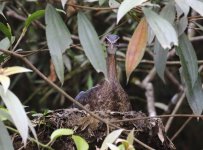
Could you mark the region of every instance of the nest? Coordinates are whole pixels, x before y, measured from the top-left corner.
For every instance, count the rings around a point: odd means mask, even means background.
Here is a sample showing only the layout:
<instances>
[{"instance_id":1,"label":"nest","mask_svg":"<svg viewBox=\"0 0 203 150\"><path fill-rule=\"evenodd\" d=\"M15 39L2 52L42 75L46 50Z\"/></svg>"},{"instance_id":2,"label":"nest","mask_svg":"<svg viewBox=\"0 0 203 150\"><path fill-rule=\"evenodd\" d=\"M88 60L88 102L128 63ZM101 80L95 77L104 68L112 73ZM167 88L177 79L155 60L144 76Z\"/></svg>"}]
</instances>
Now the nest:
<instances>
[{"instance_id":1,"label":"nest","mask_svg":"<svg viewBox=\"0 0 203 150\"><path fill-rule=\"evenodd\" d=\"M89 144L91 150L97 149L95 147L100 147L104 139L107 135L108 131L112 131L117 128L106 125L106 123L100 121L94 118L84 111L74 108L72 109L63 109L54 111L49 113L45 116L35 118L32 122L36 125L35 128L37 132L38 136L40 142L45 143L49 143L51 133L55 130L61 128L67 128L74 129L75 134L79 135L85 139ZM111 122L116 126L123 129L128 130L132 130L134 127L135 133L135 137L147 145L157 150L171 150L176 149L172 143L168 138L164 130L164 127L161 120L156 118L146 119L141 118L146 117L145 113L132 111L128 112L111 112L95 111L94 113L109 122ZM61 137L56 140L51 147L57 150L76 150L75 146L72 140L66 137ZM21 138L18 136L14 138L14 145L15 149L22 147ZM27 146L23 149L30 150L34 150L38 149L36 143L28 142ZM134 147L138 150L146 150L143 146L135 142L134 143ZM126 139L126 135L125 133L120 137ZM120 120L129 120L127 121L118 121Z\"/></svg>"}]
</instances>

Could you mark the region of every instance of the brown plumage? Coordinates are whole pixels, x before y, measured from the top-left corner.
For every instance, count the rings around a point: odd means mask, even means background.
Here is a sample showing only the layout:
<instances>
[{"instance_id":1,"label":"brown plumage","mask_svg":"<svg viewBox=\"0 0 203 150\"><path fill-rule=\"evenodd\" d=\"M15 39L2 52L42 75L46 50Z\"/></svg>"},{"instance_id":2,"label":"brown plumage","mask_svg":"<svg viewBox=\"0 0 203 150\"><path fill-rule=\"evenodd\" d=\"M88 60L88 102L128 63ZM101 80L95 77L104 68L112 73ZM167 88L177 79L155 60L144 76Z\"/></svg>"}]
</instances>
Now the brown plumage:
<instances>
[{"instance_id":1,"label":"brown plumage","mask_svg":"<svg viewBox=\"0 0 203 150\"><path fill-rule=\"evenodd\" d=\"M107 80L105 80L91 89L84 92L83 91L78 94L75 99L79 101L82 104L89 108L90 110L94 111L108 111L106 110L115 111L119 111L123 112L132 110L131 109L131 105L129 101L128 102L128 97L126 93L122 87L121 86L117 78L115 54L117 48L116 43L119 38L117 35L109 35L106 37L108 46L107 51L107 74Z\"/></svg>"}]
</instances>

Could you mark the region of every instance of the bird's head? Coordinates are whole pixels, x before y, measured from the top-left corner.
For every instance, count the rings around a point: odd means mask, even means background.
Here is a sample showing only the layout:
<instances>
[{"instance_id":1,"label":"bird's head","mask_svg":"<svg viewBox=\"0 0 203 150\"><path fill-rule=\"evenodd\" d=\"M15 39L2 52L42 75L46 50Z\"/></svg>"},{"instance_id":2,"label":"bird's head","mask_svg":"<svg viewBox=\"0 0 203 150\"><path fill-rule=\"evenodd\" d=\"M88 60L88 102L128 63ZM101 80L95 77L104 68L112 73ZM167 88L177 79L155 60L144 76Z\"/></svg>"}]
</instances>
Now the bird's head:
<instances>
[{"instance_id":1,"label":"bird's head","mask_svg":"<svg viewBox=\"0 0 203 150\"><path fill-rule=\"evenodd\" d=\"M118 43L118 41L120 37L118 35L112 34L111 35L107 35L105 39L106 39L107 47L107 53L111 54L115 54L117 49Z\"/></svg>"}]
</instances>

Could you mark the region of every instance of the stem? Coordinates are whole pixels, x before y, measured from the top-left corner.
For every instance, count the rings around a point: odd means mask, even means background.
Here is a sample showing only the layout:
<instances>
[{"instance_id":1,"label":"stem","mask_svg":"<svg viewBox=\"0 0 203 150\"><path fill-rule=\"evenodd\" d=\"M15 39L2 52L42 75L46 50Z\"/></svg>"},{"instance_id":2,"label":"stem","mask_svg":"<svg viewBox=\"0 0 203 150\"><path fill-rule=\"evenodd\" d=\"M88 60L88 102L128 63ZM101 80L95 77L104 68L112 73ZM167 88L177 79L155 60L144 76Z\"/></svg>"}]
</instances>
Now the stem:
<instances>
[{"instance_id":1,"label":"stem","mask_svg":"<svg viewBox=\"0 0 203 150\"><path fill-rule=\"evenodd\" d=\"M50 150L54 150L52 148L47 145L46 145L42 143L41 143L35 139L31 137L28 137L28 139L32 142L34 142L38 145L44 148L46 148ZM19 134L18 130L15 129L11 127L7 126L6 127L6 128L13 132L14 132Z\"/></svg>"},{"instance_id":2,"label":"stem","mask_svg":"<svg viewBox=\"0 0 203 150\"><path fill-rule=\"evenodd\" d=\"M47 78L44 74L39 71L28 59L19 54L18 53L6 50L0 49L0 51L7 54L18 58L25 62L31 69L35 72L43 79L52 87L61 94L72 102L76 104L79 107L84 110L92 116L100 121L110 125L113 127L118 128L116 125L108 123L105 119L103 119L94 113L89 110L76 100L74 99L68 94L58 86Z\"/></svg>"},{"instance_id":3,"label":"stem","mask_svg":"<svg viewBox=\"0 0 203 150\"><path fill-rule=\"evenodd\" d=\"M108 120L103 119L97 115L93 112L92 112L85 107L76 100L74 99L68 94L58 86L51 81L35 67L28 59L19 54L18 53L6 50L0 49L0 51L7 54L15 57L20 59L26 63L24 64L26 64L34 71L43 79L52 87L61 94L72 102L76 104L79 107L84 110L88 113L93 117L104 123L108 126L110 126L114 127L118 129L119 127L115 125L110 122L108 122ZM145 144L136 138L135 137L136 141L137 142L138 142L143 146L145 147ZM31 138L31 140L36 140L32 138ZM115 63L115 58L114 61ZM45 146L47 146L46 144Z\"/></svg>"}]
</instances>

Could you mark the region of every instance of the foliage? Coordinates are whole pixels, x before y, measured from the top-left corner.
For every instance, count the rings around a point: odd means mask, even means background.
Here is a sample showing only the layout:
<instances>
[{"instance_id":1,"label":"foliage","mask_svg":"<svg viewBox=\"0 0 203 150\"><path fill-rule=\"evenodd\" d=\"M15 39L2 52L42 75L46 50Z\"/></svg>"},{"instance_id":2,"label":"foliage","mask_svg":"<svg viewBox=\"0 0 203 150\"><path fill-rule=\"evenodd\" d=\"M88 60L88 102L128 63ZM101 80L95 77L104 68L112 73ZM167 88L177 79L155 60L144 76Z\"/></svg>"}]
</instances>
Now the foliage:
<instances>
[{"instance_id":1,"label":"foliage","mask_svg":"<svg viewBox=\"0 0 203 150\"><path fill-rule=\"evenodd\" d=\"M71 135L72 140L75 142L77 149L78 150L88 150L89 148L89 146L87 142L81 137L77 135L72 134L74 133L73 130L69 129L58 129L54 131L51 135L51 141L46 145L50 145L49 144L54 142L54 139L55 141L58 137L62 136L66 136L64 135L69 136Z\"/></svg>"},{"instance_id":2,"label":"foliage","mask_svg":"<svg viewBox=\"0 0 203 150\"><path fill-rule=\"evenodd\" d=\"M185 34L189 23L192 21L188 19L190 9L194 10L203 16L203 2L199 0L167 0L163 1L159 0L153 0L149 1L145 0L91 0L81 1L67 0L43 2L37 0L29 1L24 1L20 0L11 2L0 2L0 14L3 19L0 23L1 38L0 45L0 60L1 66L5 65L9 67L0 67L0 95L2 99L1 105L5 105L9 113L0 110L0 129L3 134L0 135L0 142L3 142L1 149L13 149L9 136L3 121L7 119L15 125L25 144L28 138L28 129L29 127L36 139L36 134L28 118L25 110L23 104L32 105L41 110L46 109L50 106L55 109L63 105L65 100L61 93L57 93L41 79L35 75L41 73L48 76L49 80L57 85L63 85L61 88L74 95L82 89L89 88L100 78L93 68L98 72L102 72L105 77L107 73L105 54L105 45L101 42L106 34L115 33L122 35L122 44L128 45L127 52L121 50L117 54L120 60L125 60L125 68L121 66L121 77L126 78L123 72L126 71L127 81L132 82L143 88L146 85L141 82L144 75L138 76L135 71L145 55L151 55L151 49L154 49L154 63L158 74L163 81L165 81L165 73L167 62L169 58L168 54L172 52L174 48L180 60L181 67L180 72L181 82L185 89L180 92L185 92L190 107L194 114L198 115L202 114L203 106L202 100L203 96L201 77L201 72L198 71L198 58L191 42ZM29 58L31 64L35 64L38 70L28 74L15 76L11 83L9 75L17 73L27 72L31 71L23 67L15 67L24 65L17 60L20 54L22 58ZM113 144L123 130L117 130L106 137L101 149L105 149L109 147L112 149L120 148ZM126 148L133 143L132 137L135 135L131 132L126 140L117 140ZM72 138L79 149L85 141L71 132ZM12 54L18 54L15 60L11 59ZM203 30L200 24L196 23L199 30ZM13 6L22 8L12 10ZM13 17L19 21L12 21ZM26 81L21 82L20 78ZM127 38L132 35L132 39ZM17 95L21 95L20 99ZM111 140L109 144L109 136ZM112 137L115 132L116 134Z\"/></svg>"}]
</instances>

